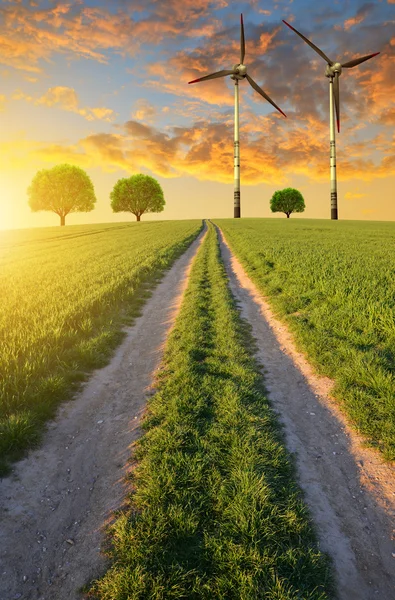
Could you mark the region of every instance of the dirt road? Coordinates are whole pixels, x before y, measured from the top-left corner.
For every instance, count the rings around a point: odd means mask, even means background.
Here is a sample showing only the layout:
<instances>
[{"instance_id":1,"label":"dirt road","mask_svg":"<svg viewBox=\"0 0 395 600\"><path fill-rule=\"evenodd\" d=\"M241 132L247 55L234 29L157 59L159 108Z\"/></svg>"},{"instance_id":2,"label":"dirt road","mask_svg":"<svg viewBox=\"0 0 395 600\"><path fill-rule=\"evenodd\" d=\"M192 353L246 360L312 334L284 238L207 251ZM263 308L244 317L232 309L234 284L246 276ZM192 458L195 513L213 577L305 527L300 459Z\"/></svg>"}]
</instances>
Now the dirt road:
<instances>
[{"instance_id":1,"label":"dirt road","mask_svg":"<svg viewBox=\"0 0 395 600\"><path fill-rule=\"evenodd\" d=\"M273 406L284 426L287 448L295 454L299 483L303 490L319 536L321 548L333 557L340 600L395 600L395 468L383 462L377 452L363 447L362 440L349 426L330 395L332 383L329 379L315 376L302 354L297 351L285 326L275 319L269 306L248 277L239 262L231 253L224 237L220 234L222 254L230 282L231 291L238 302L242 317L250 323L258 347L257 358L263 366L266 387Z\"/></svg>"},{"instance_id":2,"label":"dirt road","mask_svg":"<svg viewBox=\"0 0 395 600\"><path fill-rule=\"evenodd\" d=\"M202 234L165 276L145 306L142 315L127 331L127 336L109 365L95 372L83 391L73 401L62 406L55 421L50 424L42 446L14 468L14 474L0 483L1 524L0 529L0 600L73 600L81 597L78 589L106 567L99 548L103 542L103 525L110 519L112 511L122 505L126 492L124 479L132 444L140 434L139 423L167 335L174 321L187 283L188 269L202 239ZM242 316L251 324L271 401L284 425L286 444L295 457L299 480L316 526L322 548L332 555L337 578L340 600L395 600L395 558L394 535L395 499L395 469L382 461L376 452L363 447L361 438L351 429L330 396L331 381L314 375L303 355L297 352L285 327L274 318L270 309L222 240L221 248L233 293L239 303Z\"/></svg>"},{"instance_id":3,"label":"dirt road","mask_svg":"<svg viewBox=\"0 0 395 600\"><path fill-rule=\"evenodd\" d=\"M113 510L120 507L126 494L124 477L131 451L130 447L139 435L139 422L153 378L163 352L163 346L180 306L192 260L202 240L203 233L174 264L154 291L134 325L125 329L127 336L109 365L95 372L85 387L74 400L61 406L55 421L51 422L41 447L15 466L12 476L0 482L0 600L73 600L80 597L79 588L101 573L105 564L99 550L103 540L103 526L109 519Z\"/></svg>"}]
</instances>

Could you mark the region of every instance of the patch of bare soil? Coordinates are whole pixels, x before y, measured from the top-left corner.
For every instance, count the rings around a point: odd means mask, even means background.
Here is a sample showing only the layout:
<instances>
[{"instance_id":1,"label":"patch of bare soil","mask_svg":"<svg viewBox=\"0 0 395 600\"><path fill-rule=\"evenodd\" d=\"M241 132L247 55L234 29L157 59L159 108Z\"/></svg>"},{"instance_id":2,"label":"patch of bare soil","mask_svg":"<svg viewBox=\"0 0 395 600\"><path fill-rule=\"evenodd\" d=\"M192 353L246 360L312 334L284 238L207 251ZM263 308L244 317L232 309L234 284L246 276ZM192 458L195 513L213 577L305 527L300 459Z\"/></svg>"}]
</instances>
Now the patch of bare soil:
<instances>
[{"instance_id":1,"label":"patch of bare soil","mask_svg":"<svg viewBox=\"0 0 395 600\"><path fill-rule=\"evenodd\" d=\"M15 466L13 474L1 482L0 497L0 600L73 600L80 597L79 588L102 573L105 567L105 560L99 551L104 540L103 527L111 520L112 512L121 506L127 493L125 475L132 445L141 434L139 422L163 352L164 343L177 315L186 286L192 261L206 233L202 232L185 253L174 263L143 308L142 314L131 327L125 328L127 335L109 365L95 372L84 388L73 401L62 405L55 420L50 423L41 447Z\"/></svg>"},{"instance_id":2,"label":"patch of bare soil","mask_svg":"<svg viewBox=\"0 0 395 600\"><path fill-rule=\"evenodd\" d=\"M230 281L231 290L237 301L243 318L250 323L257 346L257 359L262 366L266 387L273 407L284 426L285 440L290 453L294 453L299 483L304 492L320 541L320 547L332 556L337 581L338 598L342 600L395 600L395 467L383 461L377 451L363 446L363 439L352 429L330 394L333 381L316 375L303 354L297 351L287 327L275 318L268 304L246 274L240 263L231 252L223 234L219 231L222 254Z\"/></svg>"}]
</instances>

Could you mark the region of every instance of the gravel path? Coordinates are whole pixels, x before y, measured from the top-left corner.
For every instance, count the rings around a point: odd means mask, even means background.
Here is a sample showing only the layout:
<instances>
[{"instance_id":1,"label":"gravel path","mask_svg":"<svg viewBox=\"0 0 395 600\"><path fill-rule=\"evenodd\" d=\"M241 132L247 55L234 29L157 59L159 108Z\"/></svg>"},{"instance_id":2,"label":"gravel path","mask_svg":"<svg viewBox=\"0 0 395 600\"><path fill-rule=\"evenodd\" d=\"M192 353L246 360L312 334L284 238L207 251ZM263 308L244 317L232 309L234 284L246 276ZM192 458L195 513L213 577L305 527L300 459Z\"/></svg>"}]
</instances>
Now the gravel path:
<instances>
[{"instance_id":1,"label":"gravel path","mask_svg":"<svg viewBox=\"0 0 395 600\"><path fill-rule=\"evenodd\" d=\"M73 401L62 405L55 420L50 423L41 446L16 465L11 476L1 481L0 492L0 600L73 600L81 597L80 588L103 571L106 563L99 549L103 541L103 526L109 522L113 510L121 506L126 494L125 475L131 451L130 447L140 434L139 423L154 376L162 355L164 343L178 312L187 283L190 266L204 235L203 231L185 253L174 263L143 308L142 314L131 327L125 328L127 335L109 365L95 372L84 388Z\"/></svg>"},{"instance_id":2,"label":"gravel path","mask_svg":"<svg viewBox=\"0 0 395 600\"><path fill-rule=\"evenodd\" d=\"M395 467L383 462L377 452L363 446L363 439L352 430L329 394L333 384L329 379L316 376L302 354L296 350L288 329L275 318L268 304L246 274L239 262L232 254L221 232L221 250L229 278L231 290L239 305L242 317L250 323L258 347L257 357L262 366L267 390L273 406L283 424L287 448L295 454L299 483L303 490L319 535L321 548L332 556L338 583L339 600L395 600Z\"/></svg>"}]
</instances>

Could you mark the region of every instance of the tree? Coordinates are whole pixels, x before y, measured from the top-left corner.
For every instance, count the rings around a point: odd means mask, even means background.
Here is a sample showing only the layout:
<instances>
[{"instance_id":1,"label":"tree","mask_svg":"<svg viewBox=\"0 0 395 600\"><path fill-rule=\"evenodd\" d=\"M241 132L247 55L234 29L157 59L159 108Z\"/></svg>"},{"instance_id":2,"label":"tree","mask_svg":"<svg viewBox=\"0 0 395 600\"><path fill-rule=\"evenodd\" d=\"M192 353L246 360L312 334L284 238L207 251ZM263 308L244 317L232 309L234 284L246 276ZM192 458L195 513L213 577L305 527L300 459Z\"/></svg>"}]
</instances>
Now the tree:
<instances>
[{"instance_id":1,"label":"tree","mask_svg":"<svg viewBox=\"0 0 395 600\"><path fill-rule=\"evenodd\" d=\"M113 212L131 212L136 216L136 220L140 221L141 215L147 212L160 212L164 210L165 203L163 191L159 183L152 177L142 174L137 174L128 178L124 178L117 181L110 195Z\"/></svg>"},{"instance_id":2,"label":"tree","mask_svg":"<svg viewBox=\"0 0 395 600\"><path fill-rule=\"evenodd\" d=\"M49 169L44 169L37 172L28 189L28 194L29 198L28 203L32 211L36 212L43 210L52 211L60 216L60 225L65 226L65 217L72 212L88 212L93 210L96 199L92 182L90 178L85 171L76 166L68 164L61 164Z\"/></svg>"},{"instance_id":3,"label":"tree","mask_svg":"<svg viewBox=\"0 0 395 600\"><path fill-rule=\"evenodd\" d=\"M270 201L270 207L272 212L284 212L289 219L291 212L304 212L305 208L305 204L304 199L301 193L297 190L293 188L285 188L285 189L277 191L274 193Z\"/></svg>"}]
</instances>

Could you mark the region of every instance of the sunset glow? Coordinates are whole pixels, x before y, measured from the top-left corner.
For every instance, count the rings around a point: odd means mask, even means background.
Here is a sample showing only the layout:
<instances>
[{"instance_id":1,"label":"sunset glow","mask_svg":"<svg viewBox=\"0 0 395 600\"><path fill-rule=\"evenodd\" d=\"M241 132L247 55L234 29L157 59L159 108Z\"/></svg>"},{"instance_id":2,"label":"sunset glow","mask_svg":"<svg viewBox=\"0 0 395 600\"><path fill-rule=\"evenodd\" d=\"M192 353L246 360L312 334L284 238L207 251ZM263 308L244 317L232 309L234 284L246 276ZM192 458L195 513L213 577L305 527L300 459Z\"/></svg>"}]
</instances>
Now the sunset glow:
<instances>
[{"instance_id":1,"label":"sunset glow","mask_svg":"<svg viewBox=\"0 0 395 600\"><path fill-rule=\"evenodd\" d=\"M394 35L395 5L389 0L371 4L356 0L321 4L305 0L241 1L236 6L222 0L123 2L73 0L67 4L51 0L1 0L0 5L0 57L1 167L0 228L59 225L56 215L44 212L32 214L27 203L27 189L37 170L66 162L85 169L93 181L98 202L94 211L70 215L67 224L132 220L132 215L111 213L109 194L118 179L140 172L157 177L165 193L166 205L164 212L146 219L229 217L233 216L233 83L225 78L188 86L187 82L217 70L231 68L238 59L240 11L244 16L247 63L257 82L287 114L287 120L241 81L240 92L241 197L243 216L271 217L269 200L275 190L291 186L301 190L306 202L305 218L329 218L329 105L325 63L281 21L288 20L334 59L344 60L380 51L380 55L354 69L345 69L340 78L341 130L336 140L339 211L339 219L395 220L395 207L392 190L395 186L395 39Z\"/></svg>"}]
</instances>

